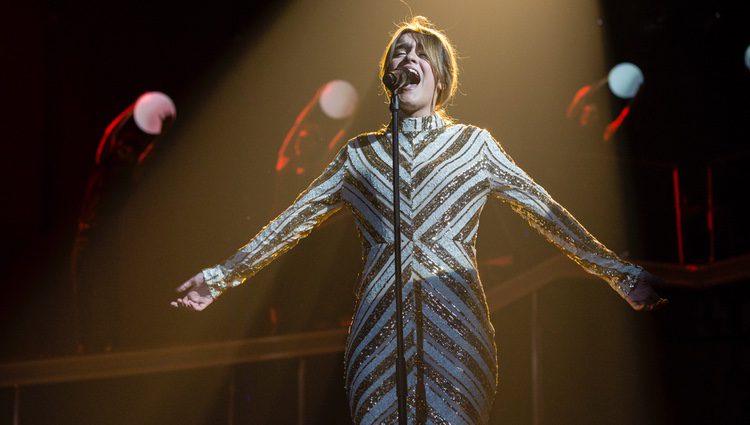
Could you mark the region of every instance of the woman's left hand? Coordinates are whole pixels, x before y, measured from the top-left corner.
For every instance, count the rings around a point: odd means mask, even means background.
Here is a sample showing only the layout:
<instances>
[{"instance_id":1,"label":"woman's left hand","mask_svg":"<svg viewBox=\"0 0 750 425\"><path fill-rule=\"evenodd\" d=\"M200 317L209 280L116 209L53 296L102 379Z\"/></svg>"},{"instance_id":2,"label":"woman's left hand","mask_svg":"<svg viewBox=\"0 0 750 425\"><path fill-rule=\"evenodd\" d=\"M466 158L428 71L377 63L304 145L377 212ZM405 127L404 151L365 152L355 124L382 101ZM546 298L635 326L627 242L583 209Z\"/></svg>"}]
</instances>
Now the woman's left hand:
<instances>
[{"instance_id":1,"label":"woman's left hand","mask_svg":"<svg viewBox=\"0 0 750 425\"><path fill-rule=\"evenodd\" d=\"M648 272L644 270L638 276L635 286L627 296L627 300L632 307L637 310L654 310L668 304L668 300L659 296L659 294L652 288L664 286L664 281Z\"/></svg>"}]
</instances>

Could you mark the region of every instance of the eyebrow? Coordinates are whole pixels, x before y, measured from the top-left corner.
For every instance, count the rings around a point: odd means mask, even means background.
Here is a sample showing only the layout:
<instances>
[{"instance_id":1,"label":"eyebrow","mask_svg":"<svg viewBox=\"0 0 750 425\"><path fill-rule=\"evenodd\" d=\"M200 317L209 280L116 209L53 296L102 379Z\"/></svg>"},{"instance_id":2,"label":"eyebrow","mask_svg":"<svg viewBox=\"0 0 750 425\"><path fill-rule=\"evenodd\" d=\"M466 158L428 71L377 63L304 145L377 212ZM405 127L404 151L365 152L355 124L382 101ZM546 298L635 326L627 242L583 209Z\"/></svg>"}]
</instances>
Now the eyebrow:
<instances>
[{"instance_id":1,"label":"eyebrow","mask_svg":"<svg viewBox=\"0 0 750 425\"><path fill-rule=\"evenodd\" d=\"M408 48L414 45L416 49L423 49L425 48L421 45L422 44L417 42L413 42L410 40L406 41L402 41L393 46L393 51L394 51L400 48Z\"/></svg>"}]
</instances>

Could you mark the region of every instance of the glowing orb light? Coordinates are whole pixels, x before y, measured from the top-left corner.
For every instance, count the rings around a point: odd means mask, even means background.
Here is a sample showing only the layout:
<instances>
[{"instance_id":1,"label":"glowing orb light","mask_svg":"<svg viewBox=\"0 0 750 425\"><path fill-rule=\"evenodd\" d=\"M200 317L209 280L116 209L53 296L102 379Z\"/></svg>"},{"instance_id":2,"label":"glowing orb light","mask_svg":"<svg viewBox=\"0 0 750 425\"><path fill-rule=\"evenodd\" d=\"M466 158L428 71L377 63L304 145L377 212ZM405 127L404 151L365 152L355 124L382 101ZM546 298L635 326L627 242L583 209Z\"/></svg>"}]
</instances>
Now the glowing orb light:
<instances>
[{"instance_id":1,"label":"glowing orb light","mask_svg":"<svg viewBox=\"0 0 750 425\"><path fill-rule=\"evenodd\" d=\"M644 76L639 67L631 63L625 62L613 67L608 76L608 85L613 94L623 99L631 99L635 97L641 85L644 81Z\"/></svg>"},{"instance_id":2,"label":"glowing orb light","mask_svg":"<svg viewBox=\"0 0 750 425\"><path fill-rule=\"evenodd\" d=\"M148 134L157 135L161 133L163 121L169 118L174 118L176 115L176 108L174 103L169 96L160 92L146 92L137 99L134 108L133 115L136 125L143 131Z\"/></svg>"},{"instance_id":3,"label":"glowing orb light","mask_svg":"<svg viewBox=\"0 0 750 425\"><path fill-rule=\"evenodd\" d=\"M358 101L358 95L356 90L352 84L344 80L332 80L325 85L320 96L319 101L320 107L327 116L333 119L342 119L350 117L356 109Z\"/></svg>"},{"instance_id":4,"label":"glowing orb light","mask_svg":"<svg viewBox=\"0 0 750 425\"><path fill-rule=\"evenodd\" d=\"M750 70L750 45L748 45L747 50L746 48L744 58L746 67Z\"/></svg>"}]
</instances>

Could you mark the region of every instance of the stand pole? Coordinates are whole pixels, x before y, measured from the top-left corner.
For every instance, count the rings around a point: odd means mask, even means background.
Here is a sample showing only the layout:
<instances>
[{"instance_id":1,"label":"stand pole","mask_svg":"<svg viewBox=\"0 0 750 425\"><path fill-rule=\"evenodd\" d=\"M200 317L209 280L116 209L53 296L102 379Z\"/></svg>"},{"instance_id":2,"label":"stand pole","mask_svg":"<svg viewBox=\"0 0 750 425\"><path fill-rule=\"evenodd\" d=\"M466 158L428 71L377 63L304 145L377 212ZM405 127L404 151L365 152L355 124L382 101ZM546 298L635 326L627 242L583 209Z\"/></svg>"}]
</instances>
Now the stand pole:
<instances>
[{"instance_id":1,"label":"stand pole","mask_svg":"<svg viewBox=\"0 0 750 425\"><path fill-rule=\"evenodd\" d=\"M399 132L398 123L399 101L395 91L391 91L390 100L390 109L392 117L391 125L393 146L392 153L393 177L393 207L394 243L395 281L394 285L396 313L397 349L396 369L398 409L399 425L407 425L407 403L406 399L407 387L403 327L402 272L401 245L400 212L399 144L398 139Z\"/></svg>"}]
</instances>

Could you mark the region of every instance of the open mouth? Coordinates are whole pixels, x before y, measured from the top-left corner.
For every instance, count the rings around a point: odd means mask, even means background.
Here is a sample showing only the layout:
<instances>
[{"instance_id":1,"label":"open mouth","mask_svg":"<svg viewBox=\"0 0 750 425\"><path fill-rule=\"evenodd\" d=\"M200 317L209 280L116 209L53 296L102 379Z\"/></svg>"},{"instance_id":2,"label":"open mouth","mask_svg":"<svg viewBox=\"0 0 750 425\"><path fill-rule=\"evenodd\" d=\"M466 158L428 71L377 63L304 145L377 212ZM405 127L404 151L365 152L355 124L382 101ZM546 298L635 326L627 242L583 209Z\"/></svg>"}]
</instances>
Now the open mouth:
<instances>
[{"instance_id":1,"label":"open mouth","mask_svg":"<svg viewBox=\"0 0 750 425\"><path fill-rule=\"evenodd\" d=\"M421 81L422 77L421 73L414 67L408 65L403 68L410 70L414 73L418 75L419 79L419 83L413 83L405 85L402 89L408 91L408 90L412 90L418 86Z\"/></svg>"}]
</instances>

